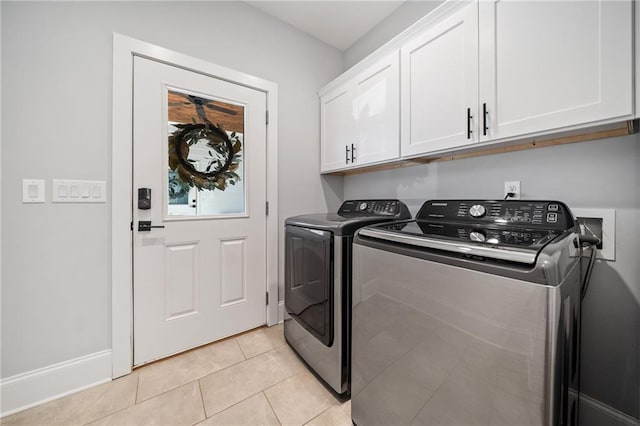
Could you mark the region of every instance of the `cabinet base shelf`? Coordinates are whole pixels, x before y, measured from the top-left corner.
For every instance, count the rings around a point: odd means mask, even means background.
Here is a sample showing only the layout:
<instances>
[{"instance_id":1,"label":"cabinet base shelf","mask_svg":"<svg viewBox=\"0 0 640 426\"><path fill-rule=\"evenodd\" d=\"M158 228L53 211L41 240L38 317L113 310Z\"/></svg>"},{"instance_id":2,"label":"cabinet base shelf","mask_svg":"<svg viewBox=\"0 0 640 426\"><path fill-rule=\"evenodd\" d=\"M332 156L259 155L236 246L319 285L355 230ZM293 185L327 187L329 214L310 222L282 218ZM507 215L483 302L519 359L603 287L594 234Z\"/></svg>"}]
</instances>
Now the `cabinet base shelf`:
<instances>
[{"instance_id":1,"label":"cabinet base shelf","mask_svg":"<svg viewBox=\"0 0 640 426\"><path fill-rule=\"evenodd\" d=\"M490 146L485 145L467 148L454 152L449 151L431 154L415 158L397 160L389 163L377 164L354 169L333 172L328 174L345 176L408 167L437 162L457 160L482 156L492 155L573 143L637 134L640 129L640 121L636 119L619 123L603 126L541 137L533 137L494 144Z\"/></svg>"}]
</instances>

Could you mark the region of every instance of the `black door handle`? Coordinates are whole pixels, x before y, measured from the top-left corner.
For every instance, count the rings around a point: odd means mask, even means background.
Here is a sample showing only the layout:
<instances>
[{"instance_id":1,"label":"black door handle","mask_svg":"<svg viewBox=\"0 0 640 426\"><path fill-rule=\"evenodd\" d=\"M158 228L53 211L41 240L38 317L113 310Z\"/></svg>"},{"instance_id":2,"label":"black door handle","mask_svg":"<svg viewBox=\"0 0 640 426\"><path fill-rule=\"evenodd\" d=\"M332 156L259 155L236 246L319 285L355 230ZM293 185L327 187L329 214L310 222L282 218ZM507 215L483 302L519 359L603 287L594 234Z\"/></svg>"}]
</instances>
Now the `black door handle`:
<instances>
[{"instance_id":1,"label":"black door handle","mask_svg":"<svg viewBox=\"0 0 640 426\"><path fill-rule=\"evenodd\" d=\"M153 226L151 225L152 221L139 221L138 224L138 231L141 232L146 232L151 231L152 228L165 228L165 226Z\"/></svg>"},{"instance_id":2,"label":"black door handle","mask_svg":"<svg viewBox=\"0 0 640 426\"><path fill-rule=\"evenodd\" d=\"M471 134L473 133L471 129L471 119L473 118L471 114L471 108L467 108L467 139L471 139Z\"/></svg>"},{"instance_id":3,"label":"black door handle","mask_svg":"<svg viewBox=\"0 0 640 426\"><path fill-rule=\"evenodd\" d=\"M355 155L356 148L354 144L351 144L351 159L352 163L354 163L356 158Z\"/></svg>"},{"instance_id":4,"label":"black door handle","mask_svg":"<svg viewBox=\"0 0 640 426\"><path fill-rule=\"evenodd\" d=\"M488 112L486 107L486 103L483 103L483 135L487 135L488 126L487 125L487 118Z\"/></svg>"},{"instance_id":5,"label":"black door handle","mask_svg":"<svg viewBox=\"0 0 640 426\"><path fill-rule=\"evenodd\" d=\"M346 155L346 164L348 164L350 160L349 155L350 151L348 145L345 145Z\"/></svg>"}]
</instances>

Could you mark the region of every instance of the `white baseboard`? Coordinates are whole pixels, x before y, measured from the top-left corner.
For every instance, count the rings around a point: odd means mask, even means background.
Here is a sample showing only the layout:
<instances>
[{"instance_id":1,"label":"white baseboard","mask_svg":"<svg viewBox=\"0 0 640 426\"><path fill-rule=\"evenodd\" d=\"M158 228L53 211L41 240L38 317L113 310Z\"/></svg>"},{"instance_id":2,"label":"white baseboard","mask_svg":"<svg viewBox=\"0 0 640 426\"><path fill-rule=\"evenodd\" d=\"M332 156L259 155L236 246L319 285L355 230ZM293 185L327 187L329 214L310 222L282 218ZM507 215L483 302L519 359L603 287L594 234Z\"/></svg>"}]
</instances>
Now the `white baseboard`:
<instances>
[{"instance_id":1,"label":"white baseboard","mask_svg":"<svg viewBox=\"0 0 640 426\"><path fill-rule=\"evenodd\" d=\"M10 377L0 380L0 418L79 391L111 380L112 370L111 350L105 350Z\"/></svg>"},{"instance_id":2,"label":"white baseboard","mask_svg":"<svg viewBox=\"0 0 640 426\"><path fill-rule=\"evenodd\" d=\"M580 396L580 403L590 406L593 409L599 411L603 415L615 421L619 424L627 426L640 426L640 421L629 415L613 408L602 402L590 397L583 393Z\"/></svg>"}]
</instances>

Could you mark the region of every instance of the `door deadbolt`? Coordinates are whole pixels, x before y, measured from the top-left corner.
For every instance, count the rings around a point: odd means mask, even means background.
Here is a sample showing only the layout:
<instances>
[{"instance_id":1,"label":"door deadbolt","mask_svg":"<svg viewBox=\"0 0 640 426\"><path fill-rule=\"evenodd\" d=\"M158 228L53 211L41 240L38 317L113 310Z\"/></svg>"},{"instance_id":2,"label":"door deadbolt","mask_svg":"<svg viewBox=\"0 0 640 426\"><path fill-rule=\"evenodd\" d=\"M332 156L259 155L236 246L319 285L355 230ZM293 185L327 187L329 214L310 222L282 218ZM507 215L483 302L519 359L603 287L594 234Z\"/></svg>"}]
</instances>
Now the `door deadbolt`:
<instances>
[{"instance_id":1,"label":"door deadbolt","mask_svg":"<svg viewBox=\"0 0 640 426\"><path fill-rule=\"evenodd\" d=\"M143 210L149 210L151 207L151 188L138 188L138 209Z\"/></svg>"}]
</instances>

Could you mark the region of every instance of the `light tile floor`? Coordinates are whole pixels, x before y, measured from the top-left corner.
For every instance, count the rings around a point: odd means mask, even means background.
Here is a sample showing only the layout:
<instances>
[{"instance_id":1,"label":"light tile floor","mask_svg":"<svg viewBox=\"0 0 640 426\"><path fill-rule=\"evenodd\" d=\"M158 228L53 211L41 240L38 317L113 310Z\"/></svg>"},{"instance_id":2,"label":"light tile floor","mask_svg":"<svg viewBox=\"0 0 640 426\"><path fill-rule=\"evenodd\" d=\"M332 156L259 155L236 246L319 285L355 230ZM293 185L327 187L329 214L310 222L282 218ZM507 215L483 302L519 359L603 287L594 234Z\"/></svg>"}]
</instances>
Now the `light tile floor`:
<instances>
[{"instance_id":1,"label":"light tile floor","mask_svg":"<svg viewBox=\"0 0 640 426\"><path fill-rule=\"evenodd\" d=\"M259 328L137 369L131 374L108 383L65 397L1 419L1 425L120 425L238 425L351 425L350 402L341 403L316 379L284 341L282 324L269 328Z\"/></svg>"}]
</instances>

